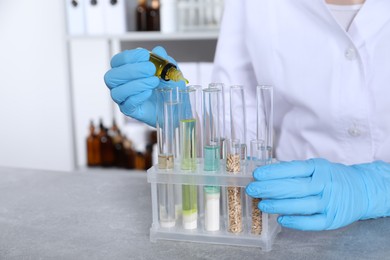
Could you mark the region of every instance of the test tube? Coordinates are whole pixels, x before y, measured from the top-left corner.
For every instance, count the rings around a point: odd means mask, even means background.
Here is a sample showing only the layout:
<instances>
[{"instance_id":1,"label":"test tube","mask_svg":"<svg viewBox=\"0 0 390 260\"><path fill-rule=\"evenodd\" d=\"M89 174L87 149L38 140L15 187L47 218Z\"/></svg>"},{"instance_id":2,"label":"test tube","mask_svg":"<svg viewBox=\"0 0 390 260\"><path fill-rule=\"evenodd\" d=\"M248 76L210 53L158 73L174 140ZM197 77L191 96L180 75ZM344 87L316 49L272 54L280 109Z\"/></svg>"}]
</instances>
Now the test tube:
<instances>
[{"instance_id":1,"label":"test tube","mask_svg":"<svg viewBox=\"0 0 390 260\"><path fill-rule=\"evenodd\" d=\"M176 116L178 103L175 98L172 88L156 88L157 102L157 117L156 124L158 143L158 166L159 170L172 171L174 168L174 158L176 153L175 148L175 135L178 125ZM176 217L175 194L175 188L173 184L158 184L159 216L160 225L164 228L170 228L175 226Z\"/></svg>"},{"instance_id":2,"label":"test tube","mask_svg":"<svg viewBox=\"0 0 390 260\"><path fill-rule=\"evenodd\" d=\"M157 102L157 117L156 124L158 143L158 168L160 169L169 170L173 169L174 165L175 145L174 139L175 135L174 115L172 110L173 106L172 99L173 101L172 88L156 88Z\"/></svg>"},{"instance_id":3,"label":"test tube","mask_svg":"<svg viewBox=\"0 0 390 260\"><path fill-rule=\"evenodd\" d=\"M227 187L228 219L228 231L234 233L238 233L242 232L243 228L242 217L242 206L241 187ZM228 139L226 143L227 152L226 159L226 172L229 174L239 174L241 171L241 156L242 148L240 140L236 139Z\"/></svg>"},{"instance_id":4,"label":"test tube","mask_svg":"<svg viewBox=\"0 0 390 260\"><path fill-rule=\"evenodd\" d=\"M220 117L220 109L219 104L221 100L220 96L221 94L221 89L217 87L210 86L203 90L203 128L204 162L204 171L218 171L220 164Z\"/></svg>"},{"instance_id":5,"label":"test tube","mask_svg":"<svg viewBox=\"0 0 390 260\"><path fill-rule=\"evenodd\" d=\"M187 86L187 87L179 91L180 97L179 117L180 119L180 147L181 169L184 170L192 171L196 170L197 158L197 130L197 89L193 86ZM183 229L193 229L197 228L198 205L197 204L197 185L182 185L182 203L183 225Z\"/></svg>"},{"instance_id":6,"label":"test tube","mask_svg":"<svg viewBox=\"0 0 390 260\"><path fill-rule=\"evenodd\" d=\"M259 85L256 90L257 94L257 139L251 141L251 171L255 170L255 168L263 166L263 165L272 163L273 145L273 87L269 85ZM258 198L251 198L252 214L251 233L255 235L260 235L262 231L262 214L258 206L261 200Z\"/></svg>"},{"instance_id":7,"label":"test tube","mask_svg":"<svg viewBox=\"0 0 390 260\"><path fill-rule=\"evenodd\" d=\"M267 158L270 161L266 163L272 163L273 153L273 86L269 85L259 85L256 90L257 94L257 135L257 139L264 140L266 149L268 153Z\"/></svg>"},{"instance_id":8,"label":"test tube","mask_svg":"<svg viewBox=\"0 0 390 260\"><path fill-rule=\"evenodd\" d=\"M196 170L197 156L197 118L198 118L196 109L197 105L197 101L196 88L192 86L188 86L183 89L179 90L180 98L180 107L179 111L180 125L180 146L181 170Z\"/></svg>"},{"instance_id":9,"label":"test tube","mask_svg":"<svg viewBox=\"0 0 390 260\"><path fill-rule=\"evenodd\" d=\"M225 98L225 85L222 83L210 83L208 88L217 88L221 90L221 94L219 95L220 99L219 103L220 107L220 112L222 109L222 114L220 118L220 159L225 159L226 155L225 141L226 137L226 122L225 117L227 109L225 105L226 105Z\"/></svg>"},{"instance_id":10,"label":"test tube","mask_svg":"<svg viewBox=\"0 0 390 260\"><path fill-rule=\"evenodd\" d=\"M241 160L246 161L247 156L246 133L246 115L245 102L244 91L243 86L239 85L234 85L230 87L230 106L231 128L231 139L236 139L241 141Z\"/></svg>"},{"instance_id":11,"label":"test tube","mask_svg":"<svg viewBox=\"0 0 390 260\"><path fill-rule=\"evenodd\" d=\"M268 155L264 140L255 139L251 141L250 148L250 154L251 152L250 158L251 172L257 168L265 164L267 160L267 155ZM251 206L251 233L254 235L260 235L262 231L262 214L258 206L258 205L261 200L260 198L249 198Z\"/></svg>"},{"instance_id":12,"label":"test tube","mask_svg":"<svg viewBox=\"0 0 390 260\"><path fill-rule=\"evenodd\" d=\"M201 119L202 119L203 112L202 91L202 86L200 85L191 85L191 87L195 88L196 96L196 113L197 127L196 132L197 130L197 136L202 137L203 135L203 123ZM196 145L197 149L197 157L199 158L203 158L203 148L202 150L203 144L203 138L197 138L196 141L197 141Z\"/></svg>"},{"instance_id":13,"label":"test tube","mask_svg":"<svg viewBox=\"0 0 390 260\"><path fill-rule=\"evenodd\" d=\"M203 127L204 171L215 172L220 169L220 126L220 115L221 89L210 84L209 87L203 90ZM220 229L220 186L204 186L205 212L205 231L215 231Z\"/></svg>"}]
</instances>

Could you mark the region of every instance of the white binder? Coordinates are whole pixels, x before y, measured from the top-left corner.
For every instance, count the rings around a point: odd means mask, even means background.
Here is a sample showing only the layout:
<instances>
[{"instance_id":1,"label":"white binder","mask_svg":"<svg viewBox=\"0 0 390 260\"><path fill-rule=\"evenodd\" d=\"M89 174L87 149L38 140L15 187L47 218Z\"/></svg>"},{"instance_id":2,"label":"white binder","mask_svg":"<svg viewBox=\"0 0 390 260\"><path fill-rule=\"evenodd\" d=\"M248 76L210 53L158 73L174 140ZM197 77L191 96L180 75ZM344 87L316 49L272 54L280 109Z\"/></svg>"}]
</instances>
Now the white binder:
<instances>
[{"instance_id":1,"label":"white binder","mask_svg":"<svg viewBox=\"0 0 390 260\"><path fill-rule=\"evenodd\" d=\"M122 34L126 32L126 15L125 11L126 7L126 1L124 0L103 0L104 15L105 25L105 33L108 34Z\"/></svg>"},{"instance_id":2,"label":"white binder","mask_svg":"<svg viewBox=\"0 0 390 260\"><path fill-rule=\"evenodd\" d=\"M65 0L66 7L67 23L67 27L68 35L81 35L85 34L85 30L84 9L84 1L86 0Z\"/></svg>"},{"instance_id":3,"label":"white binder","mask_svg":"<svg viewBox=\"0 0 390 260\"><path fill-rule=\"evenodd\" d=\"M104 5L103 1L108 1L106 0L84 0L85 11L86 33L86 34L91 35L101 35L105 33L104 11Z\"/></svg>"},{"instance_id":4,"label":"white binder","mask_svg":"<svg viewBox=\"0 0 390 260\"><path fill-rule=\"evenodd\" d=\"M172 33L177 31L177 21L178 23L177 14L178 10L177 6L178 4L177 0L160 0L160 31L164 33ZM181 1L180 4L185 4L187 3Z\"/></svg>"}]
</instances>

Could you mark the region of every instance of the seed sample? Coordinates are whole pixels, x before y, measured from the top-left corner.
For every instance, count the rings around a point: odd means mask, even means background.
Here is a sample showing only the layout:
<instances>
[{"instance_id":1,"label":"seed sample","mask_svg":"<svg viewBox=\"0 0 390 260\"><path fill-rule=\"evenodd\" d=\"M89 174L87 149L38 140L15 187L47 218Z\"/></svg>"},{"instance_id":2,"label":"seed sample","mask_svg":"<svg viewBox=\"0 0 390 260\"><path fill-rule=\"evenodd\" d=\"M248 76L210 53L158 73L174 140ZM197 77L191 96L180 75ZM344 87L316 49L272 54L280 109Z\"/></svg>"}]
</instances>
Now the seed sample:
<instances>
[{"instance_id":1,"label":"seed sample","mask_svg":"<svg viewBox=\"0 0 390 260\"><path fill-rule=\"evenodd\" d=\"M230 173L239 173L240 171L240 154L229 154L227 155L226 164L226 171Z\"/></svg>"},{"instance_id":2,"label":"seed sample","mask_svg":"<svg viewBox=\"0 0 390 260\"><path fill-rule=\"evenodd\" d=\"M241 188L239 187L228 187L228 231L234 233L238 233L242 232L243 228L242 227L242 211L241 192Z\"/></svg>"},{"instance_id":3,"label":"seed sample","mask_svg":"<svg viewBox=\"0 0 390 260\"><path fill-rule=\"evenodd\" d=\"M255 235L260 235L262 231L262 214L259 208L258 209L258 205L261 200L262 199L257 198L253 198L255 199L252 199L252 220L251 229L251 233Z\"/></svg>"},{"instance_id":4,"label":"seed sample","mask_svg":"<svg viewBox=\"0 0 390 260\"><path fill-rule=\"evenodd\" d=\"M228 231L234 233L238 233L242 232L243 228L242 213L242 204L241 187L227 187L228 205ZM226 170L228 174L232 174L234 175L240 173L241 167L241 157L240 144L239 140L228 140L227 146L228 150L226 160Z\"/></svg>"},{"instance_id":5,"label":"seed sample","mask_svg":"<svg viewBox=\"0 0 390 260\"><path fill-rule=\"evenodd\" d=\"M174 165L174 159L173 155L159 155L158 158L158 168L161 169L173 169Z\"/></svg>"}]
</instances>

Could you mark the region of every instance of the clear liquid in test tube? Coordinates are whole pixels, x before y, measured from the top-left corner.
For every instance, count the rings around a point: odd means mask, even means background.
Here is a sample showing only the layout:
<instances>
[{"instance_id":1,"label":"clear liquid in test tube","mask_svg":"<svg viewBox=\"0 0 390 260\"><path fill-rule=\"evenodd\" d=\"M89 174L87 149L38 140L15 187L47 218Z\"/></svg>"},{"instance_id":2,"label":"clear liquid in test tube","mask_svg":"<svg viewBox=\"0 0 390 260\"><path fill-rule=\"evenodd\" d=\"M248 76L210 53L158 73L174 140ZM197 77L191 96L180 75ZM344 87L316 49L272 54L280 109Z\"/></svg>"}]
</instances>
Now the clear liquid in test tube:
<instances>
[{"instance_id":1,"label":"clear liquid in test tube","mask_svg":"<svg viewBox=\"0 0 390 260\"><path fill-rule=\"evenodd\" d=\"M185 171L195 171L197 166L197 130L198 120L197 109L198 105L197 94L197 88L193 86L187 86L186 88L179 90L180 98L179 114L180 128L180 156L181 160L180 164L181 169ZM182 185L182 206L183 228L186 229L193 229L197 228L198 205L197 190L197 185L186 185Z\"/></svg>"},{"instance_id":2,"label":"clear liquid in test tube","mask_svg":"<svg viewBox=\"0 0 390 260\"><path fill-rule=\"evenodd\" d=\"M220 114L221 88L210 86L203 90L203 127L204 171L215 172L219 170L220 168ZM220 229L220 186L204 186L205 212L205 231L215 231Z\"/></svg>"},{"instance_id":3,"label":"clear liquid in test tube","mask_svg":"<svg viewBox=\"0 0 390 260\"><path fill-rule=\"evenodd\" d=\"M178 110L178 102L176 90L171 88L156 88L157 104L157 117L156 124L158 143L158 166L159 170L169 171L167 172L173 171L174 167L174 161L177 154L175 142L177 136L178 120L177 112ZM158 184L157 189L158 194L159 220L161 227L166 228L174 227L176 223L177 214L176 210L177 208L175 196L175 185L171 184Z\"/></svg>"}]
</instances>

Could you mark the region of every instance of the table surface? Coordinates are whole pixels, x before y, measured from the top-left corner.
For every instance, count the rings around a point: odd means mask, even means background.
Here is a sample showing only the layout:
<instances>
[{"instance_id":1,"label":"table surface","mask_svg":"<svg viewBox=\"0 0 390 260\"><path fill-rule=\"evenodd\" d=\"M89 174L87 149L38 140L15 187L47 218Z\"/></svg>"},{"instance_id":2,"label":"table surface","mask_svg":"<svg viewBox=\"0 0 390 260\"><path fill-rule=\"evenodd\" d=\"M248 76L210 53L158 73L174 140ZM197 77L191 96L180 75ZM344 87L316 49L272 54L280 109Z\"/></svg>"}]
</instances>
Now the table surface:
<instances>
[{"instance_id":1,"label":"table surface","mask_svg":"<svg viewBox=\"0 0 390 260\"><path fill-rule=\"evenodd\" d=\"M73 172L58 172L18 169L0 168L0 259L170 259L340 259L390 259L390 218L384 218L357 222L347 227L333 231L307 232L285 229L278 235L271 252L263 252L258 248L170 241L149 242L149 229L152 222L151 207L150 186L147 182L145 172L108 169L86 169Z\"/></svg>"}]
</instances>

